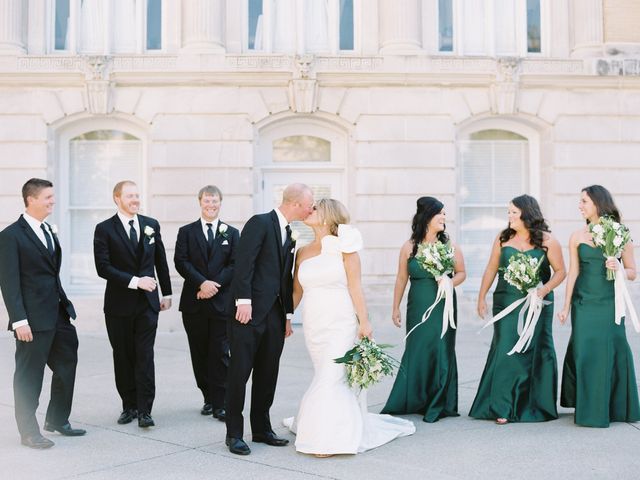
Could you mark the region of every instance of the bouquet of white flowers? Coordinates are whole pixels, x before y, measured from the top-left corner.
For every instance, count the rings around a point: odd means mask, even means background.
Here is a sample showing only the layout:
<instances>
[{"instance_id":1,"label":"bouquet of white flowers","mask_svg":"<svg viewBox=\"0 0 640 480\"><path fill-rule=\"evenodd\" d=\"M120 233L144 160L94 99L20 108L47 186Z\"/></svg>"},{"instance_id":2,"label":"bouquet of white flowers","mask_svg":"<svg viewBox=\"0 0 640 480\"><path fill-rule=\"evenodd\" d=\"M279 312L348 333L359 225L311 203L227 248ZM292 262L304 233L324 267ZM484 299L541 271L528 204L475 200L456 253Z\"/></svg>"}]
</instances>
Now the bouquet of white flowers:
<instances>
[{"instance_id":1,"label":"bouquet of white flowers","mask_svg":"<svg viewBox=\"0 0 640 480\"><path fill-rule=\"evenodd\" d=\"M436 279L454 272L455 262L455 248L449 243L443 243L439 241L434 243L420 243L415 257L421 267L433 275Z\"/></svg>"},{"instance_id":2,"label":"bouquet of white flowers","mask_svg":"<svg viewBox=\"0 0 640 480\"><path fill-rule=\"evenodd\" d=\"M399 362L383 351L391 345L383 344L379 345L374 341L364 336L354 347L347 351L342 357L334 359L334 363L345 364L347 376L347 382L350 387L358 386L361 389L367 389L372 385L379 382L384 376L392 375L394 368L399 367Z\"/></svg>"},{"instance_id":3,"label":"bouquet of white flowers","mask_svg":"<svg viewBox=\"0 0 640 480\"><path fill-rule=\"evenodd\" d=\"M625 225L615 221L614 219L608 216L602 216L599 223L589 224L589 230L592 236L594 245L602 249L603 253L606 258L614 257L615 258L620 258L626 245L631 239L629 230ZM611 281L615 280L616 274L614 270L607 269L607 279Z\"/></svg>"},{"instance_id":4,"label":"bouquet of white flowers","mask_svg":"<svg viewBox=\"0 0 640 480\"><path fill-rule=\"evenodd\" d=\"M519 252L509 258L508 267L499 269L503 272L504 280L524 293L526 293L533 288L537 287L538 283L540 282L539 269L542 263L542 258L538 258Z\"/></svg>"}]
</instances>

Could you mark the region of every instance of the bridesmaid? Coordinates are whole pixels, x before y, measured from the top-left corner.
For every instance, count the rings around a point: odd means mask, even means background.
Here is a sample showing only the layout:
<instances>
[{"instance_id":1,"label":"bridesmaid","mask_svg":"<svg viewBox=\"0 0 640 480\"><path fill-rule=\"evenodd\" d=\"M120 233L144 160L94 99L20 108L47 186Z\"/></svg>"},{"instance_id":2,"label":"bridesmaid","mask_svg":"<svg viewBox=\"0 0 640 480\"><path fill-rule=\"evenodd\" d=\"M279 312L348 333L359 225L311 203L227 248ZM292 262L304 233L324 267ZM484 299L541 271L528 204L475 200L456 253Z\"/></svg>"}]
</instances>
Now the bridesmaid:
<instances>
[{"instance_id":1,"label":"bridesmaid","mask_svg":"<svg viewBox=\"0 0 640 480\"><path fill-rule=\"evenodd\" d=\"M556 404L557 392L557 364L552 335L553 304L544 307L537 324L531 344L525 352L508 355L518 340L517 324L520 307L495 323L493 338L477 393L469 415L479 419L495 419L498 424L510 422L534 422L552 420L558 417ZM510 257L519 252L543 260L540 270L542 284L538 289L538 296L553 302L552 290L560 284L566 276L564 262L559 242L552 236L536 199L528 195L522 195L512 199L508 209L508 227L500 233L494 242L490 258L482 279L477 306L478 315L484 319L487 312L486 295L500 269L508 265ZM498 314L513 302L527 295L506 282L501 272L493 296L493 315Z\"/></svg>"},{"instance_id":2,"label":"bridesmaid","mask_svg":"<svg viewBox=\"0 0 640 480\"><path fill-rule=\"evenodd\" d=\"M450 328L441 340L444 301L440 301L427 321L419 327L408 337L400 368L390 395L381 413L398 414L420 413L425 422L434 422L445 416L458 416L458 387L455 348L455 330ZM438 284L434 277L420 266L415 257L420 243L449 242L446 232L444 204L432 197L422 197L417 200L417 211L413 218L411 238L401 248L393 299L392 321L397 327L401 326L400 304L409 278L411 282L407 303L407 332L420 322L424 313L435 300ZM452 280L454 286L461 284L466 277L463 255L456 245L455 250L455 270ZM454 295L454 312L457 317L457 308Z\"/></svg>"},{"instance_id":3,"label":"bridesmaid","mask_svg":"<svg viewBox=\"0 0 640 480\"><path fill-rule=\"evenodd\" d=\"M596 427L608 427L611 421L631 422L640 420L640 409L632 355L626 337L624 321L618 326L614 321L614 282L606 279L606 269L616 270L621 267L618 261L605 259L601 249L594 246L588 225L592 223L598 223L602 215L609 215L620 223L620 214L608 190L598 184L582 189L579 209L587 225L573 233L570 239L570 263L564 308L558 315L561 323L565 323L571 311L572 331L564 362L561 391L561 406L575 409L575 423L583 426ZM632 281L637 277L632 241L625 247L622 257L626 277Z\"/></svg>"}]
</instances>

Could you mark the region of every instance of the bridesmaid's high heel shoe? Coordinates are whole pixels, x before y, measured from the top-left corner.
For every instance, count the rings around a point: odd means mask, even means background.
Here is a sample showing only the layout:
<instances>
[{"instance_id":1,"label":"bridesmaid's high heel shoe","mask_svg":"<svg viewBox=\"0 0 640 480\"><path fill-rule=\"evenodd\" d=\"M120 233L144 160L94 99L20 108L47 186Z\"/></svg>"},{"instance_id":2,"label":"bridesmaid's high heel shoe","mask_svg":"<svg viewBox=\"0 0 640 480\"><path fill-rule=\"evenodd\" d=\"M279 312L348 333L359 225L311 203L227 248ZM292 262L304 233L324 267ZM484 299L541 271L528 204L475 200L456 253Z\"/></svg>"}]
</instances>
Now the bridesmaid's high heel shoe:
<instances>
[{"instance_id":1,"label":"bridesmaid's high heel shoe","mask_svg":"<svg viewBox=\"0 0 640 480\"><path fill-rule=\"evenodd\" d=\"M313 455L317 458L328 458L334 456L334 454L315 454Z\"/></svg>"},{"instance_id":2,"label":"bridesmaid's high heel shoe","mask_svg":"<svg viewBox=\"0 0 640 480\"><path fill-rule=\"evenodd\" d=\"M508 419L504 418L497 418L495 422L499 425L504 425L508 423Z\"/></svg>"}]
</instances>

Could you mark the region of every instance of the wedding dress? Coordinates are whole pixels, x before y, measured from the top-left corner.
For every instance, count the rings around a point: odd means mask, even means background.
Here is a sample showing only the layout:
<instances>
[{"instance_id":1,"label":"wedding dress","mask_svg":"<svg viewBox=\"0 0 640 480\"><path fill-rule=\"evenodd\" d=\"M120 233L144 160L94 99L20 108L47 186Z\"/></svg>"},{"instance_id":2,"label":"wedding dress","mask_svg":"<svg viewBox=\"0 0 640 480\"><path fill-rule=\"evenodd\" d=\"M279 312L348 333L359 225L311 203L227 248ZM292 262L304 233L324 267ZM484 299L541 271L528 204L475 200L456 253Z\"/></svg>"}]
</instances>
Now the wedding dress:
<instances>
[{"instance_id":1,"label":"wedding dress","mask_svg":"<svg viewBox=\"0 0 640 480\"><path fill-rule=\"evenodd\" d=\"M334 359L340 357L353 346L357 335L358 324L348 288L342 253L351 253L362 249L362 239L359 231L349 225L340 225L337 236L325 236L321 241L321 254L304 261L299 267L298 278L304 290L303 317L303 329L306 346L314 367L314 377L301 402L297 417L285 419L283 423L296 435L296 451L312 454L353 454L375 448L401 436L411 435L416 431L412 422L387 415L372 414L367 412L366 392L350 388L347 384L344 364L335 364Z\"/></svg>"}]
</instances>

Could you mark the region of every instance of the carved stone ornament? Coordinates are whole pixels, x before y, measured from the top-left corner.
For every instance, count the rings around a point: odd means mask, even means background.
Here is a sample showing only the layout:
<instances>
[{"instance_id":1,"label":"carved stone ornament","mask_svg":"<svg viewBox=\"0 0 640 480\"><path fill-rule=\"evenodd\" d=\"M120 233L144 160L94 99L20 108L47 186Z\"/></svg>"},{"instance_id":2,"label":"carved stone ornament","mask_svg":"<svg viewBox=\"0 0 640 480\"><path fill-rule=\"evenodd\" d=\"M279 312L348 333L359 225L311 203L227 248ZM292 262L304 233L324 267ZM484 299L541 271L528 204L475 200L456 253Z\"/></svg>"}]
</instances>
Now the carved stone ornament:
<instances>
[{"instance_id":1,"label":"carved stone ornament","mask_svg":"<svg viewBox=\"0 0 640 480\"><path fill-rule=\"evenodd\" d=\"M91 114L102 115L110 113L111 93L111 83L109 79L111 62L110 58L106 56L91 56L85 58L85 73L87 101L87 109Z\"/></svg>"},{"instance_id":2,"label":"carved stone ornament","mask_svg":"<svg viewBox=\"0 0 640 480\"><path fill-rule=\"evenodd\" d=\"M315 111L317 99L317 81L315 77L314 64L314 59L313 55L304 55L296 57L294 64L295 66L294 77L289 83L289 102L291 110L297 113L311 113Z\"/></svg>"},{"instance_id":3,"label":"carved stone ornament","mask_svg":"<svg viewBox=\"0 0 640 480\"><path fill-rule=\"evenodd\" d=\"M491 110L493 114L500 114L511 115L517 113L518 108L517 104L518 100L520 59L512 57L507 57L503 58L498 58L497 65L496 81L490 85L490 92Z\"/></svg>"}]
</instances>

